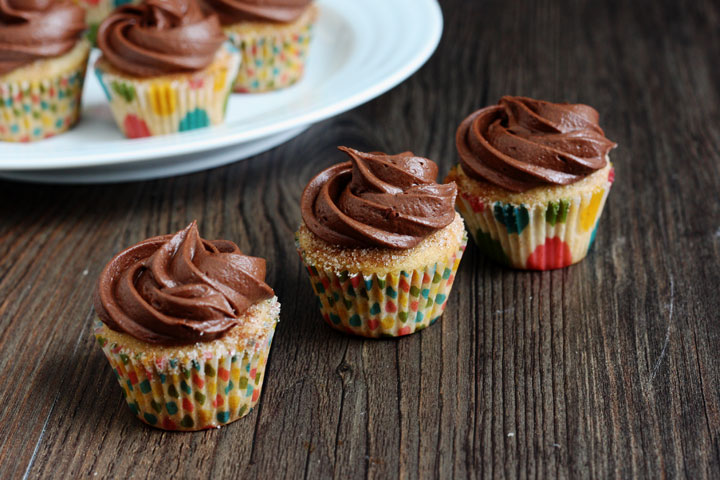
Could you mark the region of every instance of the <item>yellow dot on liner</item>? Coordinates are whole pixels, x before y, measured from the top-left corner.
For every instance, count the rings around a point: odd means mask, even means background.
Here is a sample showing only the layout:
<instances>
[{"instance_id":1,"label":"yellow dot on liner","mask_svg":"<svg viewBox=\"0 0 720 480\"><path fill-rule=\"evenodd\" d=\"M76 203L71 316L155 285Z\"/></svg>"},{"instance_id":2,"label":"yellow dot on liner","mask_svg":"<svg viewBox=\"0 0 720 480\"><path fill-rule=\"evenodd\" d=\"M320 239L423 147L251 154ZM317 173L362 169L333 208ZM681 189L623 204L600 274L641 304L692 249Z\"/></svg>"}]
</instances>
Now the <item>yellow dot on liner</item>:
<instances>
[{"instance_id":1,"label":"yellow dot on liner","mask_svg":"<svg viewBox=\"0 0 720 480\"><path fill-rule=\"evenodd\" d=\"M175 112L177 101L177 95L171 84L167 82L159 82L151 85L148 90L148 99L154 113L160 116L167 116Z\"/></svg>"},{"instance_id":2,"label":"yellow dot on liner","mask_svg":"<svg viewBox=\"0 0 720 480\"><path fill-rule=\"evenodd\" d=\"M396 322L394 317L389 316L382 319L381 323L384 329L388 330L392 328L395 324Z\"/></svg>"},{"instance_id":3,"label":"yellow dot on liner","mask_svg":"<svg viewBox=\"0 0 720 480\"><path fill-rule=\"evenodd\" d=\"M580 226L583 231L587 231L595 225L598 211L605 191L602 190L594 192L589 203L582 211L581 216Z\"/></svg>"}]
</instances>

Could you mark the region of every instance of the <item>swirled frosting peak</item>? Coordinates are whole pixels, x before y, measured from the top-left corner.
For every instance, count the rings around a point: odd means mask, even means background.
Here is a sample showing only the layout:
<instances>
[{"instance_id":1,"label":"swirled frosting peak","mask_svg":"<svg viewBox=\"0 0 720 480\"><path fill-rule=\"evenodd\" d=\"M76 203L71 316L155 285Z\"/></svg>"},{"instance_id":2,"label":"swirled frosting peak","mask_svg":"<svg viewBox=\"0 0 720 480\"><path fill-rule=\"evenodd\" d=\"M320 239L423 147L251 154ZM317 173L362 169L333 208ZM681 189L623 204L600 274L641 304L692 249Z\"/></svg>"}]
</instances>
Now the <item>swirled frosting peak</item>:
<instances>
[{"instance_id":1,"label":"swirled frosting peak","mask_svg":"<svg viewBox=\"0 0 720 480\"><path fill-rule=\"evenodd\" d=\"M195 0L147 0L143 4L126 6L119 8L103 21L98 30L97 43L105 58L116 68L128 74L143 77L198 71L211 64L218 50L226 38L216 15L206 13Z\"/></svg>"},{"instance_id":2,"label":"swirled frosting peak","mask_svg":"<svg viewBox=\"0 0 720 480\"><path fill-rule=\"evenodd\" d=\"M252 21L286 23L291 22L299 18L311 3L312 0L205 0L218 14L221 21L224 25L246 21Z\"/></svg>"},{"instance_id":3,"label":"swirled frosting peak","mask_svg":"<svg viewBox=\"0 0 720 480\"><path fill-rule=\"evenodd\" d=\"M607 153L617 145L606 138L598 123L599 115L595 109L583 104L552 103L523 97L504 96L497 105L484 108L473 113L463 121L457 131L456 142L463 169L470 177L489 182L510 191L521 192L538 186L571 184L604 167L607 162Z\"/></svg>"},{"instance_id":4,"label":"swirled frosting peak","mask_svg":"<svg viewBox=\"0 0 720 480\"><path fill-rule=\"evenodd\" d=\"M111 329L129 334L138 339L150 343L168 345L180 345L214 340L241 322L242 316L251 305L275 295L273 291L265 282L265 263L263 259L243 255L234 243L222 240L208 241L201 238L194 222L183 230L175 234L151 238L141 242L116 255L104 268L98 282L94 302L97 315Z\"/></svg>"},{"instance_id":5,"label":"swirled frosting peak","mask_svg":"<svg viewBox=\"0 0 720 480\"><path fill-rule=\"evenodd\" d=\"M450 224L455 218L454 204L457 191L455 183L440 185L435 182L438 171L437 165L429 159L414 156L412 152L389 155L382 153L365 153L345 147L338 147L350 156L350 161L336 165L325 170L312 179L303 192L301 202L302 217L309 230L328 243L348 247L380 247L406 249L414 247L430 234Z\"/></svg>"},{"instance_id":6,"label":"swirled frosting peak","mask_svg":"<svg viewBox=\"0 0 720 480\"><path fill-rule=\"evenodd\" d=\"M86 27L84 10L68 0L0 0L0 76L39 59L54 57L67 53L73 48Z\"/></svg>"}]
</instances>

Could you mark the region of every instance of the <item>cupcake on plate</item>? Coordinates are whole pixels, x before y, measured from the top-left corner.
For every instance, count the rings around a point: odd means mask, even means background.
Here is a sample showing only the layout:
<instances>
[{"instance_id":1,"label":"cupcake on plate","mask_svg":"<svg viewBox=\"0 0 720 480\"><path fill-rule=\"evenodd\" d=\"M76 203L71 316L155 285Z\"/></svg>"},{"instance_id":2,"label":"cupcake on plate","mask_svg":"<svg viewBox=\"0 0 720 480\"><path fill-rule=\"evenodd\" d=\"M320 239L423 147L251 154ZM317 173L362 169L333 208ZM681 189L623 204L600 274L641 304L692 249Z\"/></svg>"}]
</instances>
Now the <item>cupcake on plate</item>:
<instances>
[{"instance_id":1,"label":"cupcake on plate","mask_svg":"<svg viewBox=\"0 0 720 480\"><path fill-rule=\"evenodd\" d=\"M85 17L88 28L87 37L90 42L95 44L97 31L100 23L115 9L121 6L131 4L139 4L143 0L73 0L85 10Z\"/></svg>"},{"instance_id":2,"label":"cupcake on plate","mask_svg":"<svg viewBox=\"0 0 720 480\"><path fill-rule=\"evenodd\" d=\"M95 335L117 378L128 406L139 419L152 426L167 430L197 430L216 427L230 423L249 413L259 399L274 330L279 317L280 306L271 288L265 284L265 263L263 259L243 255L233 242L222 240L209 241L201 238L194 222L179 233L147 239L117 254L102 271L95 291L94 306L99 319Z\"/></svg>"},{"instance_id":3,"label":"cupcake on plate","mask_svg":"<svg viewBox=\"0 0 720 480\"><path fill-rule=\"evenodd\" d=\"M339 147L350 157L350 161L338 164L325 170L312 179L303 192L301 202L303 223L296 234L296 247L309 273L312 286L318 298L323 318L331 327L350 333L367 337L396 336L407 335L433 324L443 313L467 240L462 219L454 210L457 187L453 184L440 185L434 182L438 172L437 165L430 160L414 156L412 152L389 155L382 153L365 153L345 147Z\"/></svg>"},{"instance_id":4,"label":"cupcake on plate","mask_svg":"<svg viewBox=\"0 0 720 480\"><path fill-rule=\"evenodd\" d=\"M217 13L230 40L242 52L242 62L233 90L240 93L270 91L287 87L297 82L303 75L308 54L313 26L317 16L317 9L311 0L204 0Z\"/></svg>"},{"instance_id":5,"label":"cupcake on plate","mask_svg":"<svg viewBox=\"0 0 720 480\"><path fill-rule=\"evenodd\" d=\"M148 0L141 5L120 7L99 26L97 40L102 55L95 64L95 71L108 98L113 115L121 131L130 139L185 131L223 123L228 98L240 61L240 54L226 40L216 15L207 12L194 0Z\"/></svg>"},{"instance_id":6,"label":"cupcake on plate","mask_svg":"<svg viewBox=\"0 0 720 480\"><path fill-rule=\"evenodd\" d=\"M0 2L0 140L19 142L34 141L53 136L67 130L76 124L80 116L82 90L90 47L89 43L82 38L85 27L83 10L68 0L6 0Z\"/></svg>"},{"instance_id":7,"label":"cupcake on plate","mask_svg":"<svg viewBox=\"0 0 720 480\"><path fill-rule=\"evenodd\" d=\"M583 259L594 241L597 225L614 177L614 171L607 153L617 145L606 138L598 123L599 113L589 106L580 104L554 103L522 97L505 96L497 105L478 110L465 119L457 129L456 142L461 163L450 172L447 181L457 183L459 192L457 206L478 246L486 255L503 264L520 269L545 270L565 267Z\"/></svg>"}]
</instances>

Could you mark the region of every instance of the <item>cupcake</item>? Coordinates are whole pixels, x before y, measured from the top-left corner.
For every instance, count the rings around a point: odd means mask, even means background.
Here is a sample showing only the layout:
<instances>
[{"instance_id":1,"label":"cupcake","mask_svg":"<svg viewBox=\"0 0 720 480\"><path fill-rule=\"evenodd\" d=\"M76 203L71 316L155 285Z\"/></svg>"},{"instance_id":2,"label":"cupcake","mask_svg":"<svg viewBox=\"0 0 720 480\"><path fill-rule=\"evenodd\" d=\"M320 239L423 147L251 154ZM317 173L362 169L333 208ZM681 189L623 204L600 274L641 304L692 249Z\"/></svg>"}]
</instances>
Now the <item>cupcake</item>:
<instances>
[{"instance_id":1,"label":"cupcake","mask_svg":"<svg viewBox=\"0 0 720 480\"><path fill-rule=\"evenodd\" d=\"M129 408L143 422L160 429L189 431L218 427L234 421L249 413L258 400L262 387L267 360L280 308L273 291L265 282L265 260L243 255L234 243L223 240L209 241L201 238L194 222L179 233L147 239L119 253L106 265L99 278L94 299L95 310L99 318L95 331L96 338L113 369Z\"/></svg>"},{"instance_id":2,"label":"cupcake","mask_svg":"<svg viewBox=\"0 0 720 480\"><path fill-rule=\"evenodd\" d=\"M304 72L306 59L308 54L313 25L317 16L317 9L311 0L204 0L219 16L224 29L230 40L242 53L242 63L235 81L234 91L242 93L270 91L287 87L300 80Z\"/></svg>"},{"instance_id":3,"label":"cupcake","mask_svg":"<svg viewBox=\"0 0 720 480\"><path fill-rule=\"evenodd\" d=\"M76 124L80 116L82 90L90 47L88 42L82 39L85 26L83 9L66 0L39 0L29 1L7 0L0 2L0 140L18 142L29 142L53 136L67 130Z\"/></svg>"},{"instance_id":4,"label":"cupcake","mask_svg":"<svg viewBox=\"0 0 720 480\"><path fill-rule=\"evenodd\" d=\"M75 0L75 2L85 10L85 17L88 28L87 37L90 42L95 43L96 36L99 25L115 8L129 4L139 4L142 0Z\"/></svg>"},{"instance_id":5,"label":"cupcake","mask_svg":"<svg viewBox=\"0 0 720 480\"><path fill-rule=\"evenodd\" d=\"M120 7L99 26L97 40L102 55L95 64L96 74L108 98L113 115L119 127L129 139L180 132L223 123L227 102L240 60L239 52L227 42L216 15L205 12L195 0L149 0L141 5Z\"/></svg>"},{"instance_id":6,"label":"cupcake","mask_svg":"<svg viewBox=\"0 0 720 480\"><path fill-rule=\"evenodd\" d=\"M520 269L543 270L561 268L578 262L585 257L594 240L599 219L614 177L614 171L607 154L616 144L606 138L598 123L599 113L589 106L579 104L553 103L521 97L505 96L497 105L478 110L463 121L457 130L456 141L461 163L450 172L447 181L456 182L459 192L457 205L479 249L489 257L505 265Z\"/></svg>"},{"instance_id":7,"label":"cupcake","mask_svg":"<svg viewBox=\"0 0 720 480\"><path fill-rule=\"evenodd\" d=\"M366 337L403 336L425 328L435 322L443 313L467 240L462 219L454 210L457 187L453 184L440 185L434 182L438 172L437 165L430 160L414 156L411 151L389 156L383 153L365 153L345 147L339 147L350 157L350 161L338 164L323 171L310 181L302 194L301 207L303 223L296 234L296 246L309 274L324 319L332 328Z\"/></svg>"}]
</instances>

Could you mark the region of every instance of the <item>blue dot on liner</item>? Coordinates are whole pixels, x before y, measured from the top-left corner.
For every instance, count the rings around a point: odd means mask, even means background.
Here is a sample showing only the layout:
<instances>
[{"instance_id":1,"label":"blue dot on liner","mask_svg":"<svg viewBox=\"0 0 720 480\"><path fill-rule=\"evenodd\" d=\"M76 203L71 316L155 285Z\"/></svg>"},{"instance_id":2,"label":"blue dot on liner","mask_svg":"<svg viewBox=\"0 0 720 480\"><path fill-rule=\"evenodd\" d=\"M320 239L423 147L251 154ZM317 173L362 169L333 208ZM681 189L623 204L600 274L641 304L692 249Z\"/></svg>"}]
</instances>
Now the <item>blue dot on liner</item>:
<instances>
[{"instance_id":1,"label":"blue dot on liner","mask_svg":"<svg viewBox=\"0 0 720 480\"><path fill-rule=\"evenodd\" d=\"M95 73L97 77L105 95L109 102L111 99L111 95L103 79L103 75L101 71L100 70L96 68Z\"/></svg>"},{"instance_id":2,"label":"blue dot on liner","mask_svg":"<svg viewBox=\"0 0 720 480\"><path fill-rule=\"evenodd\" d=\"M173 415L177 413L178 412L178 408L176 403L174 402L169 402L165 404L166 408L166 409L170 415Z\"/></svg>"},{"instance_id":3,"label":"blue dot on liner","mask_svg":"<svg viewBox=\"0 0 720 480\"><path fill-rule=\"evenodd\" d=\"M157 423L157 421L158 421L156 416L149 413L144 413L143 416L146 421L150 424L153 425Z\"/></svg>"},{"instance_id":4,"label":"blue dot on liner","mask_svg":"<svg viewBox=\"0 0 720 480\"><path fill-rule=\"evenodd\" d=\"M186 114L184 118L180 122L179 127L179 131L186 131L206 127L210 125L210 121L209 117L207 113L204 109L196 108Z\"/></svg>"}]
</instances>

